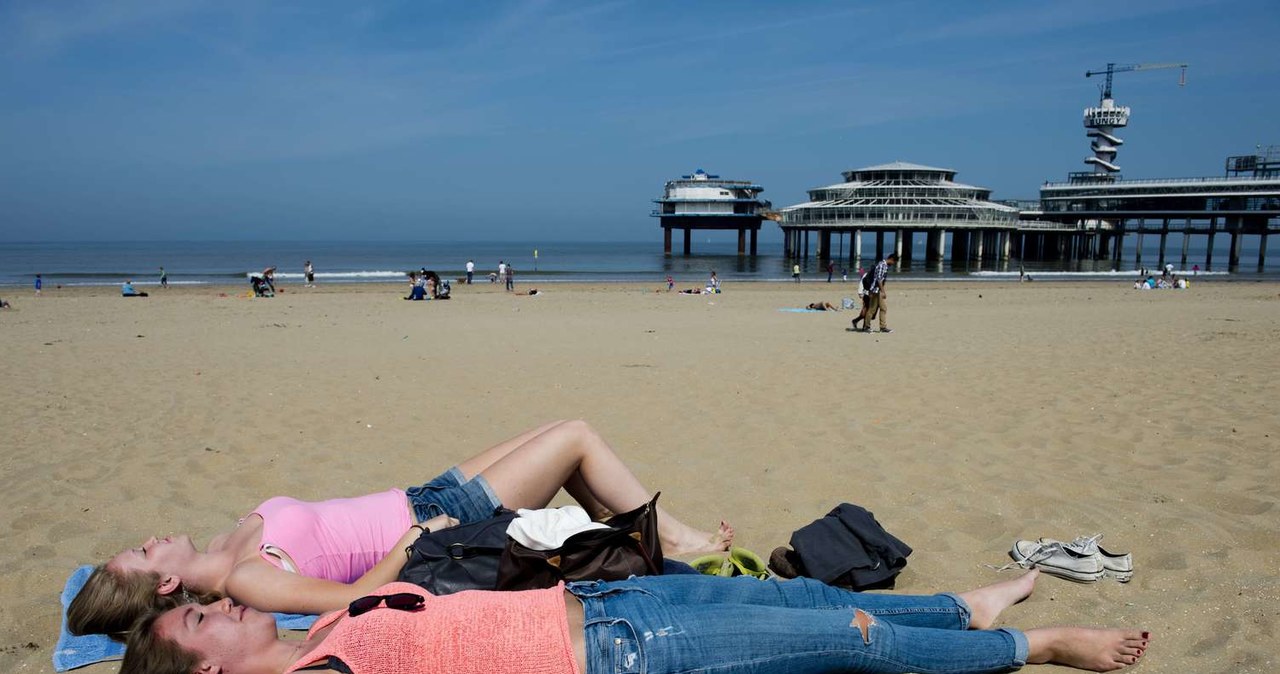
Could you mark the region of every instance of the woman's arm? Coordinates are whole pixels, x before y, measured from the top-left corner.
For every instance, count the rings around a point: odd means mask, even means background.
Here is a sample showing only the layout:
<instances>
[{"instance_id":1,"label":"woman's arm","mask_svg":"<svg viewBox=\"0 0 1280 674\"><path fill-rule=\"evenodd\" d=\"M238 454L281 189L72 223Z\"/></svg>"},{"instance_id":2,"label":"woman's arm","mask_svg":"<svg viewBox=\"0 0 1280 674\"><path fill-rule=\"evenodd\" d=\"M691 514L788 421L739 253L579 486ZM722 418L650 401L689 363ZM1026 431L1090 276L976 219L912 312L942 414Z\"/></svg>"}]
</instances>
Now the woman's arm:
<instances>
[{"instance_id":1,"label":"woman's arm","mask_svg":"<svg viewBox=\"0 0 1280 674\"><path fill-rule=\"evenodd\" d=\"M408 558L405 550L424 532L415 525L404 533L386 557L351 584L335 581L306 577L278 568L263 560L256 558L239 563L228 578L226 584L227 593L236 602L263 611L314 614L345 608L352 600L372 593L376 588L396 580ZM432 531L455 525L456 520L441 515L422 524Z\"/></svg>"}]
</instances>

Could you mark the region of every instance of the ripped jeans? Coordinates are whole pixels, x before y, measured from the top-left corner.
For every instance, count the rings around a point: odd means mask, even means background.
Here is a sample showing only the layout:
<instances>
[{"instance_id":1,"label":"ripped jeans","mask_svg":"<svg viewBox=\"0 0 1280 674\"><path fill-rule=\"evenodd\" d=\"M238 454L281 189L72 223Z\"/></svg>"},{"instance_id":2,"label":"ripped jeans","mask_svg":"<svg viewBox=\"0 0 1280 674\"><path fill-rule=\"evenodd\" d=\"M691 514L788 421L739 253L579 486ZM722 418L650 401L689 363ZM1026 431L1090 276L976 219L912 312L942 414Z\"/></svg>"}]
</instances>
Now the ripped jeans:
<instances>
[{"instance_id":1,"label":"ripped jeans","mask_svg":"<svg viewBox=\"0 0 1280 674\"><path fill-rule=\"evenodd\" d=\"M783 581L684 575L636 577L623 581L589 581L569 583L566 588L584 604L587 674L673 674L683 672L715 672L719 674L814 674L830 672L1002 672L1020 668L1029 656L1026 636L1015 630L967 630L971 610L959 597L949 594L926 596L856 593L804 578Z\"/></svg>"}]
</instances>

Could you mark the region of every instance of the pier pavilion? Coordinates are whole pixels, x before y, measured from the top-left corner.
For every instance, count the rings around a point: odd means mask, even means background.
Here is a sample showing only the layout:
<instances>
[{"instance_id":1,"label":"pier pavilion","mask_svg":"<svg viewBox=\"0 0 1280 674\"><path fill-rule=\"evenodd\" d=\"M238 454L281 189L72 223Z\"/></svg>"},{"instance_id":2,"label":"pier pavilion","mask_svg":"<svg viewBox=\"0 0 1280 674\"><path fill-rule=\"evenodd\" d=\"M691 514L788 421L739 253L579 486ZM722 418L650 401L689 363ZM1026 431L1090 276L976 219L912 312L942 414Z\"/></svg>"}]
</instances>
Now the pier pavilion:
<instances>
[{"instance_id":1,"label":"pier pavilion","mask_svg":"<svg viewBox=\"0 0 1280 674\"><path fill-rule=\"evenodd\" d=\"M757 255L758 234L764 215L771 207L770 202L757 198L764 188L749 181L725 180L698 169L694 174L666 182L663 197L653 200L657 205L650 216L660 218L660 224L664 231L664 254L672 255L672 229L683 230L683 255L691 254L691 232L696 229L736 230L738 234L737 252L740 256L748 253L747 237L749 233L749 252L751 256Z\"/></svg>"},{"instance_id":2,"label":"pier pavilion","mask_svg":"<svg viewBox=\"0 0 1280 674\"><path fill-rule=\"evenodd\" d=\"M1136 262L1140 265L1143 241L1145 235L1160 236L1157 264L1163 266L1171 257L1166 247L1171 233L1181 235L1180 264L1187 265L1189 242L1194 235L1207 237L1206 269L1212 267L1214 237L1220 234L1231 236L1228 258L1228 270L1238 269L1244 236L1260 236L1258 268L1264 268L1268 235L1280 232L1280 149L1270 148L1258 155L1230 157L1226 163L1226 176L1141 180L1108 179L1096 182L1078 174L1067 182L1047 182L1041 187L1039 207L1022 210L1021 219L1039 222L1054 221L1070 229L1043 235L1029 229L1015 242L1015 248L1025 248L1025 259L1067 258L1072 259L1113 259L1118 266L1127 234L1136 235Z\"/></svg>"},{"instance_id":3,"label":"pier pavilion","mask_svg":"<svg viewBox=\"0 0 1280 674\"><path fill-rule=\"evenodd\" d=\"M895 162L842 172L844 182L808 190L809 201L781 209L785 256L809 257L811 235L816 235L815 255L824 260L833 258L833 236L843 252L845 236L851 237L848 253L850 262L862 258L862 232L875 232L876 260L885 257L885 233L894 233L894 250L901 259L911 259L913 234L925 232L926 262L941 262L946 256L946 234L951 233L953 261L989 258L1008 259L1019 222L1019 209L990 200L990 189L954 182L956 171L904 162ZM1058 223L1040 223L1042 227L1066 229Z\"/></svg>"}]
</instances>

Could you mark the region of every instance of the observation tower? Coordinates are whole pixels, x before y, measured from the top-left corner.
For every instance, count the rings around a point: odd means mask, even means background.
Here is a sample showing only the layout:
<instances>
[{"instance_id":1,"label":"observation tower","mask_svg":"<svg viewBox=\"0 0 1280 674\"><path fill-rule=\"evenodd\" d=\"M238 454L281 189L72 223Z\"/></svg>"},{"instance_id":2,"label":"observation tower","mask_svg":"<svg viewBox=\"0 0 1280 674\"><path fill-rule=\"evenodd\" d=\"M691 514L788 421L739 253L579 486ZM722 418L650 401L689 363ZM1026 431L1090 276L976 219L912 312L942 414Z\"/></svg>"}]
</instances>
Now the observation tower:
<instances>
[{"instance_id":1,"label":"observation tower","mask_svg":"<svg viewBox=\"0 0 1280 674\"><path fill-rule=\"evenodd\" d=\"M1083 160L1092 166L1092 172L1078 172L1070 174L1071 181L1077 183L1112 183L1119 179L1120 168L1115 162L1119 147L1124 141L1115 135L1115 130L1129 125L1130 107L1116 105L1112 93L1113 75L1119 73L1174 68L1182 68L1179 86L1185 86L1187 64L1177 63L1127 64L1108 63L1104 70L1088 71L1084 76L1105 75L1105 83L1101 88L1099 105L1084 109L1083 123L1091 140L1093 155Z\"/></svg>"},{"instance_id":2,"label":"observation tower","mask_svg":"<svg viewBox=\"0 0 1280 674\"><path fill-rule=\"evenodd\" d=\"M690 255L691 233L693 229L738 230L738 255L745 255L747 250L746 233L750 233L749 255L756 256L758 234L762 220L771 207L770 202L757 198L764 188L749 181L721 179L719 175L711 175L699 168L692 174L666 182L663 197L653 200L657 205L650 216L660 218L660 224L664 231L664 254L672 255L672 229L683 229L683 255Z\"/></svg>"}]
</instances>

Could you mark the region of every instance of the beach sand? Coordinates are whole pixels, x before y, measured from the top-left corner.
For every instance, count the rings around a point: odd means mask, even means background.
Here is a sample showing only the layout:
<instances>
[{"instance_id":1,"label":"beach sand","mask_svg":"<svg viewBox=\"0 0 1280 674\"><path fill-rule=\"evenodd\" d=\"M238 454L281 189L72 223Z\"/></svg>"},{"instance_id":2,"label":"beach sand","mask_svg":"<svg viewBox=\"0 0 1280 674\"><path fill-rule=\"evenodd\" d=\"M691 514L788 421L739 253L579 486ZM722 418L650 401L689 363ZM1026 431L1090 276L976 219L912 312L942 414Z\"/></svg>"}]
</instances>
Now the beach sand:
<instances>
[{"instance_id":1,"label":"beach sand","mask_svg":"<svg viewBox=\"0 0 1280 674\"><path fill-rule=\"evenodd\" d=\"M1194 283L1191 291L1132 291L1126 283L890 283L891 335L848 333L850 313L784 313L777 310L854 295L854 284L728 284L722 296L679 296L636 285L546 285L543 297L513 296L491 285L456 286L451 302L403 302L403 285L289 287L275 299L246 299L242 287L153 290L148 300L120 298L115 289L46 289L44 296L4 294L16 307L1 313L0 486L0 672L50 672L61 585L75 565L98 562L148 536L191 531L200 543L272 494L321 499L419 483L486 446L553 418L589 420L675 515L709 529L723 516L737 527L739 543L764 555L842 500L861 505L916 550L896 589L913 594L967 589L1012 576L995 572L1015 539L1105 533L1104 548L1134 553L1134 582L1081 585L1045 576L1030 600L1007 611L1001 624L1025 628L1057 624L1139 626L1155 633L1141 672L1270 672L1279 670L1280 448L1280 286L1269 283Z\"/></svg>"}]
</instances>

